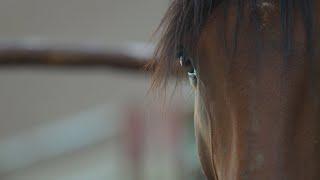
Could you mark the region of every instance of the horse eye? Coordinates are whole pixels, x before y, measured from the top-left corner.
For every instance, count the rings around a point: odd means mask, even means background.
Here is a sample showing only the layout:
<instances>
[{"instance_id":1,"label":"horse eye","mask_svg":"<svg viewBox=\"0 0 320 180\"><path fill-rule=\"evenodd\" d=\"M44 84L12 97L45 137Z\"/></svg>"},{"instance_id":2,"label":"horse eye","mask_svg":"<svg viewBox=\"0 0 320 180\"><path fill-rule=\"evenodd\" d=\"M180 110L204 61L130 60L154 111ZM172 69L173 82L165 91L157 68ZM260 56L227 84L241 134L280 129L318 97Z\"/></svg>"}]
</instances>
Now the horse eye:
<instances>
[{"instance_id":1,"label":"horse eye","mask_svg":"<svg viewBox=\"0 0 320 180\"><path fill-rule=\"evenodd\" d=\"M180 64L185 70L187 73L192 73L194 71L194 67L191 60L190 59L190 58L184 56L180 56L179 58Z\"/></svg>"},{"instance_id":2,"label":"horse eye","mask_svg":"<svg viewBox=\"0 0 320 180\"><path fill-rule=\"evenodd\" d=\"M184 56L180 56L179 58L180 64L185 70L187 73L191 86L195 88L197 84L197 74L196 69L195 69L191 60L191 59Z\"/></svg>"}]
</instances>

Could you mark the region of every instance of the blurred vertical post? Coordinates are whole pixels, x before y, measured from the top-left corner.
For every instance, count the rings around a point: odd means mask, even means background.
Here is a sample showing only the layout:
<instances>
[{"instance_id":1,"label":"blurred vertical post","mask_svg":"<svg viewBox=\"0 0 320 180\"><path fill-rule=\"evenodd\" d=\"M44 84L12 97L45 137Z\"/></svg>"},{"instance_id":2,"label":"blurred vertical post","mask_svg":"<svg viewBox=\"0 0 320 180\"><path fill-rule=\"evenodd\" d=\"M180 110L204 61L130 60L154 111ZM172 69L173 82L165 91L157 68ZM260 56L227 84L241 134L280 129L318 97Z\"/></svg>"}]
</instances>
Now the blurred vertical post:
<instances>
[{"instance_id":1,"label":"blurred vertical post","mask_svg":"<svg viewBox=\"0 0 320 180\"><path fill-rule=\"evenodd\" d=\"M129 157L128 158L129 162L128 163L131 173L132 177L129 179L136 180L142 180L144 176L143 169L144 169L143 164L144 147L145 129L145 124L143 116L143 113L141 109L135 105L131 105L128 109L126 118L126 132L127 142L125 145Z\"/></svg>"},{"instance_id":2,"label":"blurred vertical post","mask_svg":"<svg viewBox=\"0 0 320 180\"><path fill-rule=\"evenodd\" d=\"M176 107L173 112L170 113L169 123L170 131L169 143L173 154L175 166L179 168L175 169L179 172L176 172L177 178L183 180L184 165L182 159L183 161L183 132L184 128L183 115L182 111L178 108Z\"/></svg>"}]
</instances>

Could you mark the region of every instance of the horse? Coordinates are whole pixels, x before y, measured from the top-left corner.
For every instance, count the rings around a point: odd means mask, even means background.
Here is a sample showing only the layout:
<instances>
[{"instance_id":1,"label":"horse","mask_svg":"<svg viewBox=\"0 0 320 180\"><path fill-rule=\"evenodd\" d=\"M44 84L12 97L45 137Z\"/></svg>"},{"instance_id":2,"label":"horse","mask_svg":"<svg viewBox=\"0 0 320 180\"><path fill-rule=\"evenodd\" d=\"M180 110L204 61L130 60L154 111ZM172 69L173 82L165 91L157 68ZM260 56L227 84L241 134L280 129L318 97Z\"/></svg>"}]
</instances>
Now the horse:
<instances>
[{"instance_id":1,"label":"horse","mask_svg":"<svg viewBox=\"0 0 320 180\"><path fill-rule=\"evenodd\" d=\"M318 52L319 48L320 12L320 2L311 0L172 0L170 5L157 31L160 36L151 66L154 71L152 86L161 90L166 87L170 78L174 76L179 79L189 79L195 96L194 121L198 155L205 176L210 180L320 180L320 157L319 72Z\"/></svg>"}]
</instances>

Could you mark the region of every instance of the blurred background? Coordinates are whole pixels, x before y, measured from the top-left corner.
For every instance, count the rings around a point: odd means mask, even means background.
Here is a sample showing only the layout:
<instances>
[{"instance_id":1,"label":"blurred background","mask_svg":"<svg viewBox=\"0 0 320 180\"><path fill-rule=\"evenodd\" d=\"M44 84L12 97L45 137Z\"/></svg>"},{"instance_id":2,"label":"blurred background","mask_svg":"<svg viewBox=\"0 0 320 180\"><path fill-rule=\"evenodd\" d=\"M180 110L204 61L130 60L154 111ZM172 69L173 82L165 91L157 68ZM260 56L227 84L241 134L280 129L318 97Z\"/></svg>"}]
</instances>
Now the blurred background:
<instances>
[{"instance_id":1,"label":"blurred background","mask_svg":"<svg viewBox=\"0 0 320 180\"><path fill-rule=\"evenodd\" d=\"M150 76L142 67L151 59L155 41L151 37L169 4L169 0L23 0L0 0L0 7L0 175L0 180L150 180L184 180L203 179L197 158L193 132L193 101L192 92L186 84L176 88L174 78L169 85L169 90L166 97L157 97L157 93L149 92ZM171 96L174 89L175 93Z\"/></svg>"}]
</instances>

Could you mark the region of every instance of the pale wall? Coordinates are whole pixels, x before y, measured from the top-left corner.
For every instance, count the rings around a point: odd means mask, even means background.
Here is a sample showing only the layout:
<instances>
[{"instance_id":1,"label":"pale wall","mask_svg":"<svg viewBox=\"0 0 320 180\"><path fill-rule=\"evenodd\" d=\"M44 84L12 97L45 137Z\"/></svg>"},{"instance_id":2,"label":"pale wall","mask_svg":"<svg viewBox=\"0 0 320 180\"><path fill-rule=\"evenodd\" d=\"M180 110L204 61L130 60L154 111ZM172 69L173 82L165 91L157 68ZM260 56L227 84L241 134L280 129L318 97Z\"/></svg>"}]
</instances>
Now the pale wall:
<instances>
[{"instance_id":1,"label":"pale wall","mask_svg":"<svg viewBox=\"0 0 320 180\"><path fill-rule=\"evenodd\" d=\"M169 0L0 0L0 39L14 39L19 40L29 38L49 39L50 41L74 43L77 42L97 42L110 45L134 41L148 41L160 20Z\"/></svg>"}]
</instances>

